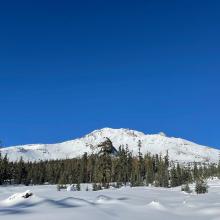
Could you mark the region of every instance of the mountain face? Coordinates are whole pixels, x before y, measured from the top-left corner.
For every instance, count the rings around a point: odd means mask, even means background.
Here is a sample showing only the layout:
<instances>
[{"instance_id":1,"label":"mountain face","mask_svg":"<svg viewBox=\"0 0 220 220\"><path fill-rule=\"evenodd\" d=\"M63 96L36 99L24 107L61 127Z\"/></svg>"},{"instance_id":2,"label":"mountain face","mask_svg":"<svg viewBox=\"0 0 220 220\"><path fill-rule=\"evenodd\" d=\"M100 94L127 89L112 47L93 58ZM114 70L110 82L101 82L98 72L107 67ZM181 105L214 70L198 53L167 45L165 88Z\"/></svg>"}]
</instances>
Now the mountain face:
<instances>
[{"instance_id":1,"label":"mountain face","mask_svg":"<svg viewBox=\"0 0 220 220\"><path fill-rule=\"evenodd\" d=\"M152 154L160 154L165 155L168 150L170 159L170 160L182 163L194 162L207 162L205 163L213 162L217 163L219 158L220 150L215 149L199 145L180 138L166 137L163 133L150 135L147 135L141 132L127 129L118 129L104 128L100 130L96 130L89 134L81 138L57 144L40 144L17 146L0 149L1 154L3 155L7 154L9 159L13 161L19 160L21 156L26 161L36 161L43 160L62 159L73 158L82 156L86 151L88 154L100 152L100 144L107 139L111 140L116 151L120 145L127 146L134 156L138 154L138 143L141 143L141 151L144 155L149 152Z\"/></svg>"}]
</instances>

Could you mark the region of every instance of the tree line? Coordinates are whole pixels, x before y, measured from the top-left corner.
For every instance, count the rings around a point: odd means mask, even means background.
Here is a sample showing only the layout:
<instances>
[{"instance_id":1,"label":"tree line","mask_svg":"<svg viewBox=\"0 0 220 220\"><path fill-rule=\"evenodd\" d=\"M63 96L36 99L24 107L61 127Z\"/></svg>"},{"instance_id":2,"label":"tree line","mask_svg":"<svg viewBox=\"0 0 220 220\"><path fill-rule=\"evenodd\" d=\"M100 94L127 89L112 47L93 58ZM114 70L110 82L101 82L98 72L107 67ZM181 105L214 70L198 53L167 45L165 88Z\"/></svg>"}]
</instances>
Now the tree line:
<instances>
[{"instance_id":1,"label":"tree line","mask_svg":"<svg viewBox=\"0 0 220 220\"><path fill-rule=\"evenodd\" d=\"M62 160L56 160L33 162L26 162L21 158L16 162L9 161L7 155L2 156L0 153L0 185L7 184L23 184L27 185L32 184L68 184L91 183L99 183L103 187L108 187L110 183L114 182L119 184L125 184L130 183L131 186L153 185L160 187L174 187L193 182L199 179L205 179L214 176L220 177L220 164L200 164L196 163L184 166L170 161L168 151L165 156L156 154L154 155L148 153L144 155L141 152L141 142L139 142L139 152L137 156L132 155L127 146L121 146L115 155L111 153L112 144L109 139L101 145L100 153L88 155L86 152L82 157Z\"/></svg>"}]
</instances>

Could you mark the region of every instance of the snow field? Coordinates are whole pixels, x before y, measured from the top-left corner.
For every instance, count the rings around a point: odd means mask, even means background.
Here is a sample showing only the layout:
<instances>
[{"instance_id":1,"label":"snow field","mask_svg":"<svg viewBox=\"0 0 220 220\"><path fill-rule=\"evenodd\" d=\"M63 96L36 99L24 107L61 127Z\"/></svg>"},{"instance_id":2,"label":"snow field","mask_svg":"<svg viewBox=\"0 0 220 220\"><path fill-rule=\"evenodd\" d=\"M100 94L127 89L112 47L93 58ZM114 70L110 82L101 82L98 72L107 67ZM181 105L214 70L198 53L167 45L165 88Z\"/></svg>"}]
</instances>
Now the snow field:
<instances>
[{"instance_id":1,"label":"snow field","mask_svg":"<svg viewBox=\"0 0 220 220\"><path fill-rule=\"evenodd\" d=\"M209 181L209 193L201 195L191 194L187 194L181 191L180 187L170 189L150 187L125 187L118 189L111 189L93 192L94 191L70 191L62 190L58 192L55 185L33 186L18 186L0 187L0 219L7 220L20 219L24 220L29 219L37 220L41 219L52 220L60 219L64 220L75 219L79 220L84 219L97 220L106 219L104 220L113 219L140 220L144 219L157 220L174 220L181 219L194 220L198 219L215 220L220 220L220 181L216 179ZM28 192L33 192L32 196L28 198L22 197Z\"/></svg>"}]
</instances>

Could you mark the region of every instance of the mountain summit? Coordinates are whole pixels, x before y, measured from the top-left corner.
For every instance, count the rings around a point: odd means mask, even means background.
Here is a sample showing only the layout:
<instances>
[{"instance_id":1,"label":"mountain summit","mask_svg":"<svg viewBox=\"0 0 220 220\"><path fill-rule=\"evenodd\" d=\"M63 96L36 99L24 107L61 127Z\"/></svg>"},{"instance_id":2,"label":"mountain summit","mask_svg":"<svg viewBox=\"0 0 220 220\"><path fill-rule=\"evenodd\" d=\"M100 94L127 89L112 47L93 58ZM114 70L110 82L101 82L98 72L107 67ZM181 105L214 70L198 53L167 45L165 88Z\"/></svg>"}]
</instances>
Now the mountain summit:
<instances>
[{"instance_id":1,"label":"mountain summit","mask_svg":"<svg viewBox=\"0 0 220 220\"><path fill-rule=\"evenodd\" d=\"M117 151L120 146L128 147L130 151L132 151L135 156L138 152L139 144L143 154L148 152L152 154L160 154L165 155L168 150L169 154L170 160L177 161L181 163L194 162L207 162L205 163L213 162L217 163L219 158L220 150L200 145L180 138L168 137L163 133L149 135L138 131L120 128L122 129L103 128L103 129L93 131L81 138L61 143L53 144L42 144L26 145L16 146L0 149L0 151L3 155L7 153L9 160L14 161L19 160L21 156L26 161L36 161L43 160L62 159L73 158L82 156L84 152L90 153L97 153L100 151L99 144L106 140L106 138L110 140Z\"/></svg>"}]
</instances>

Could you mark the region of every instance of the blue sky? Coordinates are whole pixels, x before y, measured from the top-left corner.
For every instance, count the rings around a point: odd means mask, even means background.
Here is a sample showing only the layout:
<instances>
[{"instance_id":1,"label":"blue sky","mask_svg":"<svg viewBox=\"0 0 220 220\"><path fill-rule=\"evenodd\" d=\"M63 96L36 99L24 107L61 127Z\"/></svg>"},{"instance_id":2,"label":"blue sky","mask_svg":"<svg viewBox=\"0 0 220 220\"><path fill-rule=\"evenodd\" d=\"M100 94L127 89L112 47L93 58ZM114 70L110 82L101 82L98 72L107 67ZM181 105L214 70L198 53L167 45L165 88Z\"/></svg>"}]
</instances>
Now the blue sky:
<instances>
[{"instance_id":1,"label":"blue sky","mask_svg":"<svg viewBox=\"0 0 220 220\"><path fill-rule=\"evenodd\" d=\"M219 133L220 129L220 40L220 3L216 1L78 1L67 1L17 1L5 3L1 3L0 12L0 138L5 146L30 143L52 143L70 139L81 136L93 130L105 127L137 129L146 133L155 133L163 131L170 136L182 137L209 146L220 147Z\"/></svg>"}]
</instances>

